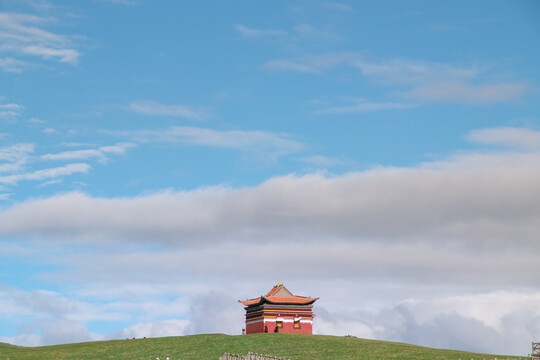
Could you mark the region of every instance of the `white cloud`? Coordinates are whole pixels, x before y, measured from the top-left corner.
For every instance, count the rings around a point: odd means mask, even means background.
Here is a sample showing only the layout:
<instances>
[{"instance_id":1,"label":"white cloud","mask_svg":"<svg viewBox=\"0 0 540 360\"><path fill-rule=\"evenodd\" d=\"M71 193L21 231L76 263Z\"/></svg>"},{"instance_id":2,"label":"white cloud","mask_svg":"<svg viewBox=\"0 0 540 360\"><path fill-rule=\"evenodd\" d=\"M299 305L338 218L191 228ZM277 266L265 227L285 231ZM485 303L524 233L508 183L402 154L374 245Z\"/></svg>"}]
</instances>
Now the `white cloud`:
<instances>
[{"instance_id":1,"label":"white cloud","mask_svg":"<svg viewBox=\"0 0 540 360\"><path fill-rule=\"evenodd\" d=\"M66 147L84 147L93 146L97 146L97 145L93 143L75 142L66 142L59 144Z\"/></svg>"},{"instance_id":2,"label":"white cloud","mask_svg":"<svg viewBox=\"0 0 540 360\"><path fill-rule=\"evenodd\" d=\"M0 148L0 173L7 173L21 171L24 167L28 161L35 148L34 144L24 143L20 143L6 147Z\"/></svg>"},{"instance_id":3,"label":"white cloud","mask_svg":"<svg viewBox=\"0 0 540 360\"><path fill-rule=\"evenodd\" d=\"M127 328L110 336L112 338L143 338L177 336L181 336L186 334L186 329L190 323L188 320L178 320L172 319L170 320L164 320L145 323L138 323Z\"/></svg>"},{"instance_id":4,"label":"white cloud","mask_svg":"<svg viewBox=\"0 0 540 360\"><path fill-rule=\"evenodd\" d=\"M76 342L111 339L176 336L206 332L217 332L240 333L243 318L242 309L235 299L216 293L209 293L190 300L180 298L173 302L166 300L168 294L161 292L157 293L159 301L153 302L147 301L148 293L143 296L139 289L133 287L129 289L130 296L121 301L112 301L102 298L97 304L91 301L73 299L78 296L73 293L71 298L49 291L41 290L25 291L0 285L0 316L11 322L22 316L24 320L19 324L18 335L11 337L0 337L0 341L26 346L40 346ZM135 324L119 331L104 335L100 335L87 331L85 324L91 321L116 323L120 321L124 322L129 319L135 319ZM152 319L166 317L184 317L189 316L186 320L180 319L141 321L143 319ZM202 307L212 301L214 312Z\"/></svg>"},{"instance_id":5,"label":"white cloud","mask_svg":"<svg viewBox=\"0 0 540 360\"><path fill-rule=\"evenodd\" d=\"M16 119L19 115L20 117L20 112L24 107L20 105L12 103L8 103L10 104L0 104L0 119L4 118L5 119L11 120Z\"/></svg>"},{"instance_id":6,"label":"white cloud","mask_svg":"<svg viewBox=\"0 0 540 360\"><path fill-rule=\"evenodd\" d=\"M322 308L316 308L315 312L319 315L314 324L316 333L341 335L350 334L355 336L404 342L439 348L456 348L469 351L502 354L524 355L530 352L530 343L540 335L540 327L536 324L540 316L540 294L536 292L513 292L498 291L471 295L440 297L423 300L407 300L385 308L344 312L340 311L331 313Z\"/></svg>"},{"instance_id":7,"label":"white cloud","mask_svg":"<svg viewBox=\"0 0 540 360\"><path fill-rule=\"evenodd\" d=\"M44 128L42 132L46 134L54 134L59 132L56 129L52 128Z\"/></svg>"},{"instance_id":8,"label":"white cloud","mask_svg":"<svg viewBox=\"0 0 540 360\"><path fill-rule=\"evenodd\" d=\"M24 143L19 143L14 145L6 147L0 148L0 160L11 162L16 162L27 158L29 153L33 153L35 148L34 144Z\"/></svg>"},{"instance_id":9,"label":"white cloud","mask_svg":"<svg viewBox=\"0 0 540 360\"><path fill-rule=\"evenodd\" d=\"M55 262L72 270L64 274L47 274L46 279L57 281L84 281L126 284L149 282L159 278L163 284L186 283L197 281L208 282L210 277L217 282L237 278L258 283L263 280L272 282L278 279L313 281L313 288L319 288L325 284L325 290L319 289L321 296L331 297L337 285L325 283L340 279L348 279L356 283L353 287L363 288L373 282L382 288L386 286L407 286L409 290L400 289L399 293L383 294L385 300L395 300L405 296L420 295L427 291L417 289L438 284L461 291L473 288L479 290L519 287L533 287L540 279L534 271L538 256L528 252L536 251L535 245L514 244L519 250L512 250L508 243L492 244L475 240L470 243L451 241L443 239L416 241L408 239L348 239L331 234L322 238L314 233L310 240L297 231L289 235L280 233L274 229L268 230L272 235L261 235L253 231L251 237L244 236L239 239L207 239L200 236L196 239L184 239L182 246L175 244L167 246L149 238L153 235L139 235L139 239L131 238L131 244L120 234L113 238L113 228L106 234L90 233L84 238L69 238L71 244L83 241L97 244L107 236L117 242L123 240L123 246L133 247L136 240L142 245L150 242L168 250L150 252L141 250L118 254L98 253L70 254L70 258ZM370 301L382 295L373 291L357 304ZM67 238L73 229L66 228L64 234L55 233L58 238ZM259 266L265 258L271 263L272 271L268 273L268 266ZM46 242L47 233L38 235ZM251 243L257 239L265 244ZM100 269L95 269L95 263L100 263ZM164 236L162 232L152 237ZM482 253L479 249L482 245L485 249ZM521 267L513 266L518 261Z\"/></svg>"},{"instance_id":10,"label":"white cloud","mask_svg":"<svg viewBox=\"0 0 540 360\"><path fill-rule=\"evenodd\" d=\"M55 154L46 154L41 156L40 159L45 160L72 160L93 158L97 158L101 162L105 162L109 160L108 155L118 155L125 154L128 149L132 148L137 145L131 143L119 143L112 146L102 146L95 149L75 150L71 151L67 151Z\"/></svg>"},{"instance_id":11,"label":"white cloud","mask_svg":"<svg viewBox=\"0 0 540 360\"><path fill-rule=\"evenodd\" d=\"M40 156L34 156L35 145L27 143L19 143L17 144L0 148L0 174L4 173L5 175L0 176L0 184L9 185L14 185L21 181L32 181L48 180L40 186L48 185L60 182L62 177L68 176L77 173L86 173L90 170L90 165L83 163L70 164L59 167L34 170L29 170L29 165L39 160L66 160L85 159L95 157L100 161L108 161L108 155L115 154L122 154L134 145L127 143L120 143L113 146L104 146L97 149L62 152L58 154L48 154Z\"/></svg>"},{"instance_id":12,"label":"white cloud","mask_svg":"<svg viewBox=\"0 0 540 360\"><path fill-rule=\"evenodd\" d=\"M71 49L55 49L44 46L36 45L30 45L32 46L15 47L11 49L17 49L25 54L42 56L45 59L56 58L61 62L76 64L80 55L78 51Z\"/></svg>"},{"instance_id":13,"label":"white cloud","mask_svg":"<svg viewBox=\"0 0 540 360\"><path fill-rule=\"evenodd\" d=\"M299 160L308 164L311 164L316 166L325 167L342 166L353 165L354 161L350 159L343 157L331 157L319 155L313 155L308 157L300 158Z\"/></svg>"},{"instance_id":14,"label":"white cloud","mask_svg":"<svg viewBox=\"0 0 540 360\"><path fill-rule=\"evenodd\" d=\"M30 123L43 124L49 123L45 120L43 120L38 118L32 118L28 120Z\"/></svg>"},{"instance_id":15,"label":"white cloud","mask_svg":"<svg viewBox=\"0 0 540 360\"><path fill-rule=\"evenodd\" d=\"M0 52L4 52L13 53L19 55L27 55L36 56L46 59L52 59L75 65L80 57L80 52L74 48L70 39L66 36L49 32L42 27L53 22L57 19L41 17L29 14L24 14L0 12ZM21 72L24 67L26 67L26 63L21 60L9 57L0 60L0 65L5 71L16 72Z\"/></svg>"},{"instance_id":16,"label":"white cloud","mask_svg":"<svg viewBox=\"0 0 540 360\"><path fill-rule=\"evenodd\" d=\"M429 102L443 102L484 105L493 103L514 101L522 97L527 92L528 87L525 83L515 82L492 82L488 80L484 80L490 69L473 65L469 66L458 66L450 64L398 58L390 59L374 59L357 52L342 52L340 53L328 53L316 55L309 55L296 59L279 59L268 61L264 66L265 68L284 71L291 71L318 74L340 66L345 66L359 69L363 75L385 86L389 86L397 88L395 94L406 99Z\"/></svg>"},{"instance_id":17,"label":"white cloud","mask_svg":"<svg viewBox=\"0 0 540 360\"><path fill-rule=\"evenodd\" d=\"M0 336L0 342L7 343L14 345L21 346L29 346L34 347L42 345L41 338L39 335L33 334L20 334L11 337L5 336Z\"/></svg>"},{"instance_id":18,"label":"white cloud","mask_svg":"<svg viewBox=\"0 0 540 360\"><path fill-rule=\"evenodd\" d=\"M351 104L338 106L333 106L320 109L314 111L315 114L340 114L357 113L377 111L382 110L401 109L405 109L410 108L414 106L413 104L404 103L400 102L370 102L363 99L358 99Z\"/></svg>"},{"instance_id":19,"label":"white cloud","mask_svg":"<svg viewBox=\"0 0 540 360\"><path fill-rule=\"evenodd\" d=\"M13 119L15 118L20 114L14 111L0 111L0 118Z\"/></svg>"},{"instance_id":20,"label":"white cloud","mask_svg":"<svg viewBox=\"0 0 540 360\"><path fill-rule=\"evenodd\" d=\"M528 88L523 84L517 83L493 84L482 84L478 85L469 83L449 82L444 82L417 87L404 93L404 97L426 101L440 101L456 103L475 104L490 104L500 102L504 102L518 99L523 96Z\"/></svg>"},{"instance_id":21,"label":"white cloud","mask_svg":"<svg viewBox=\"0 0 540 360\"><path fill-rule=\"evenodd\" d=\"M299 177L293 176L274 178L254 188L238 189L217 188L203 189L187 193L163 193L130 199L100 199L77 193L73 193L26 203L24 207L17 207L4 211L0 224L4 234L17 233L63 234L67 228L73 237L103 232L126 238L137 239L153 233L156 241L181 245L209 239L236 239L282 237L298 236L307 240L330 236L347 239L400 238L402 242L406 239L426 238L497 243L506 242L509 237L522 246L533 247L538 232L540 172L534 166L540 159L540 155L529 156L514 154L505 169L500 166L468 169L467 157L460 160L465 168L460 170L460 164L438 164L439 169L422 168L412 169L380 169L336 177L326 177L318 174ZM46 174L0 177L0 182L8 183L23 179L45 178ZM24 212L31 210L34 215L32 224L26 224ZM80 169L61 169L67 172L88 170L87 165ZM73 216L86 219L82 222L70 220ZM56 214L49 214L50 207L57 209ZM518 227L520 236L514 235Z\"/></svg>"},{"instance_id":22,"label":"white cloud","mask_svg":"<svg viewBox=\"0 0 540 360\"><path fill-rule=\"evenodd\" d=\"M388 84L393 84L408 85L434 82L438 83L450 80L460 81L464 81L472 79L480 75L485 70L475 66L463 67L459 67L449 64L399 58L391 59L368 59L364 57L357 57L351 61L352 65L360 69L365 76L370 76L379 81Z\"/></svg>"},{"instance_id":23,"label":"white cloud","mask_svg":"<svg viewBox=\"0 0 540 360\"><path fill-rule=\"evenodd\" d=\"M466 138L470 140L481 144L490 145L504 146L516 149L525 150L540 150L540 132L529 129L508 127L501 127L497 128L474 130L467 134Z\"/></svg>"},{"instance_id":24,"label":"white cloud","mask_svg":"<svg viewBox=\"0 0 540 360\"><path fill-rule=\"evenodd\" d=\"M294 27L295 33L298 35L290 40L296 41L300 40L307 40L311 39L319 41L322 40L328 40L335 41L341 39L332 34L333 33L323 31L312 26L307 24L301 24Z\"/></svg>"},{"instance_id":25,"label":"white cloud","mask_svg":"<svg viewBox=\"0 0 540 360\"><path fill-rule=\"evenodd\" d=\"M264 30L246 27L246 26L238 24L234 26L235 30L239 33L244 37L252 37L256 38L263 37L268 37L283 36L287 35L287 32L281 30L265 29Z\"/></svg>"},{"instance_id":26,"label":"white cloud","mask_svg":"<svg viewBox=\"0 0 540 360\"><path fill-rule=\"evenodd\" d=\"M433 240L442 243L505 245L510 240L520 248L535 249L540 215L540 172L536 166L540 161L540 152L520 153L514 152L482 153L464 154L410 168L380 168L337 176L318 174L299 176L292 175L273 178L255 187L234 189L217 187L184 192L165 192L133 198L95 198L77 192L33 201L4 210L0 219L0 228L4 235L47 234L55 238L67 234L74 239L108 236L136 240L152 235L153 241L173 246L198 245L228 240L245 241L254 238L284 241L292 237L304 241L320 241L331 239L363 242L374 240L409 242ZM254 146L260 139L244 142L235 136L210 133L210 138L200 139L196 129L193 141L220 146ZM25 222L27 210L33 213L32 225ZM54 215L48 211L51 207L58 209ZM185 136L184 129L179 132Z\"/></svg>"},{"instance_id":27,"label":"white cloud","mask_svg":"<svg viewBox=\"0 0 540 360\"><path fill-rule=\"evenodd\" d=\"M210 333L223 333L237 335L241 335L241 330L244 326L243 322L245 313L242 306L238 303L238 299L225 294L214 291L192 299L189 315L189 324L186 329L186 332L191 334Z\"/></svg>"},{"instance_id":28,"label":"white cloud","mask_svg":"<svg viewBox=\"0 0 540 360\"><path fill-rule=\"evenodd\" d=\"M316 68L312 66L289 60L281 59L269 61L263 65L266 69L282 70L288 70L307 73L319 73L320 71Z\"/></svg>"},{"instance_id":29,"label":"white cloud","mask_svg":"<svg viewBox=\"0 0 540 360\"><path fill-rule=\"evenodd\" d=\"M310 282L320 298L315 307L314 333L319 334L343 336L348 334L359 337L403 342L439 348L452 348L488 353L524 355L529 351L531 342L540 334L540 294L537 290L525 291L499 291L479 292L463 295L447 295L439 293L435 296L424 296L414 289L415 299L402 299L387 306L367 307L360 301L351 304L350 298L359 299L369 295L369 289L355 281L345 284L338 281L315 278ZM251 296L268 289L260 282L245 288L243 283L235 280L220 283L227 293L212 291L179 301L190 310L181 313L164 310L159 315L146 313L148 309L167 308L169 301L164 293L159 294L161 301L153 304L132 302L111 302L101 297L98 305L60 297L56 293L44 291L23 292L11 289L11 304L5 297L5 288L0 290L0 303L7 316L14 315L9 311L22 311L28 322L21 324L17 336L0 338L0 341L26 346L48 345L71 342L110 339L175 336L203 333L214 333L239 334L244 325L244 309L237 301L245 291ZM86 331L85 322L97 319L113 322L118 319L131 319L134 314L146 314L136 318L135 325L103 336ZM132 287L129 298L145 298L143 294ZM302 292L297 292L298 288L288 283L289 289L298 294L313 295ZM388 292L394 293L401 290L399 286L390 286ZM151 320L168 316L170 320ZM32 320L32 314L40 315L37 320ZM149 317L148 321L139 321L144 317ZM302 279L295 282L306 284Z\"/></svg>"},{"instance_id":30,"label":"white cloud","mask_svg":"<svg viewBox=\"0 0 540 360\"><path fill-rule=\"evenodd\" d=\"M13 193L0 193L0 200L6 200L10 198L12 194ZM0 191L2 188L3 187L0 187Z\"/></svg>"},{"instance_id":31,"label":"white cloud","mask_svg":"<svg viewBox=\"0 0 540 360\"><path fill-rule=\"evenodd\" d=\"M374 62L362 58L353 61L353 65L359 68L365 76L369 76L384 84L410 87L400 94L407 98L425 101L440 101L456 103L477 104L488 104L511 101L518 99L526 92L527 86L522 83L494 83L481 80L488 69L475 66L455 66L450 64L404 59L393 59Z\"/></svg>"},{"instance_id":32,"label":"white cloud","mask_svg":"<svg viewBox=\"0 0 540 360\"><path fill-rule=\"evenodd\" d=\"M163 130L116 131L102 131L105 133L117 136L126 137L138 142L177 142L195 145L237 149L240 150L248 150L258 153L278 155L294 152L301 150L305 145L292 139L291 135L264 131L222 130L215 130L206 128L178 126L174 126Z\"/></svg>"},{"instance_id":33,"label":"white cloud","mask_svg":"<svg viewBox=\"0 0 540 360\"><path fill-rule=\"evenodd\" d=\"M269 61L264 64L264 68L286 71L293 71L309 73L321 73L325 70L342 65L350 65L351 61L352 61L360 56L356 53L348 52L343 52L339 53L329 53L317 55L308 55L296 60L284 59L278 59Z\"/></svg>"},{"instance_id":34,"label":"white cloud","mask_svg":"<svg viewBox=\"0 0 540 360\"><path fill-rule=\"evenodd\" d=\"M0 58L0 69L1 69L7 72L20 73L21 73L23 68L25 68L28 64L25 62L11 57L8 57L4 58Z\"/></svg>"},{"instance_id":35,"label":"white cloud","mask_svg":"<svg viewBox=\"0 0 540 360\"><path fill-rule=\"evenodd\" d=\"M34 321L23 325L19 332L23 332L12 337L0 337L0 341L9 343L14 345L25 346L42 346L71 343L103 340L104 337L89 332L83 323L60 318L55 319L43 319Z\"/></svg>"},{"instance_id":36,"label":"white cloud","mask_svg":"<svg viewBox=\"0 0 540 360\"><path fill-rule=\"evenodd\" d=\"M2 286L0 286L0 302L1 306L0 313L3 317L11 319L17 316L23 315L27 317L62 319L69 321L83 322L99 320L108 321L122 320L126 318L125 313L120 312L115 309L106 309L96 305L83 301L70 298L53 291L41 290L24 291L19 289Z\"/></svg>"},{"instance_id":37,"label":"white cloud","mask_svg":"<svg viewBox=\"0 0 540 360\"><path fill-rule=\"evenodd\" d=\"M54 179L45 182L39 185L38 187L43 187L51 185L53 185L57 184L62 183L63 179Z\"/></svg>"},{"instance_id":38,"label":"white cloud","mask_svg":"<svg viewBox=\"0 0 540 360\"><path fill-rule=\"evenodd\" d=\"M12 103L10 104L0 104L0 109L20 109L24 108L22 106L17 104Z\"/></svg>"},{"instance_id":39,"label":"white cloud","mask_svg":"<svg viewBox=\"0 0 540 360\"><path fill-rule=\"evenodd\" d=\"M0 176L0 184L15 184L21 181L34 180L39 180L50 179L65 176L71 175L75 173L87 173L91 167L87 164L83 163L76 163L74 164L69 164L61 167L42 169L31 172L14 174L10 175Z\"/></svg>"},{"instance_id":40,"label":"white cloud","mask_svg":"<svg viewBox=\"0 0 540 360\"><path fill-rule=\"evenodd\" d=\"M192 119L200 119L209 116L208 112L206 109L183 105L169 105L160 103L153 101L136 101L129 105L129 110L147 115L162 116L174 116Z\"/></svg>"},{"instance_id":41,"label":"white cloud","mask_svg":"<svg viewBox=\"0 0 540 360\"><path fill-rule=\"evenodd\" d=\"M263 29L249 28L243 25L235 25L235 29L243 38L264 39L273 39L278 40L283 44L288 44L285 46L294 46L294 44L308 40L314 40L318 42L322 40L333 41L342 40L330 32L324 31L304 23L297 25L289 32L281 30L269 29ZM287 64L286 61L270 61L266 66L268 68L275 67L279 69L280 66L284 66L286 71L286 66L292 66L292 63ZM297 68L291 68L288 70L303 71L306 69ZM327 4L331 6L324 6L322 7L335 9L338 7L332 7L332 4Z\"/></svg>"}]
</instances>

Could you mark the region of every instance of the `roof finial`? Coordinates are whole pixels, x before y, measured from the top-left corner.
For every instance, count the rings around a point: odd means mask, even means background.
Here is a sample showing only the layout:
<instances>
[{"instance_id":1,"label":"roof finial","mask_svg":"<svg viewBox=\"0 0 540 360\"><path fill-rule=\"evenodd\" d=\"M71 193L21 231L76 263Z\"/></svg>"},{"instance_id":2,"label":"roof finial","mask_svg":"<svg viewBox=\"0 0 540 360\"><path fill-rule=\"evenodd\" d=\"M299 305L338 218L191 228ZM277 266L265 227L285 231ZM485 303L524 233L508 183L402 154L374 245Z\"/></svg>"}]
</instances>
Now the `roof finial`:
<instances>
[{"instance_id":1,"label":"roof finial","mask_svg":"<svg viewBox=\"0 0 540 360\"><path fill-rule=\"evenodd\" d=\"M278 279L277 286L279 286L280 285L279 281Z\"/></svg>"}]
</instances>

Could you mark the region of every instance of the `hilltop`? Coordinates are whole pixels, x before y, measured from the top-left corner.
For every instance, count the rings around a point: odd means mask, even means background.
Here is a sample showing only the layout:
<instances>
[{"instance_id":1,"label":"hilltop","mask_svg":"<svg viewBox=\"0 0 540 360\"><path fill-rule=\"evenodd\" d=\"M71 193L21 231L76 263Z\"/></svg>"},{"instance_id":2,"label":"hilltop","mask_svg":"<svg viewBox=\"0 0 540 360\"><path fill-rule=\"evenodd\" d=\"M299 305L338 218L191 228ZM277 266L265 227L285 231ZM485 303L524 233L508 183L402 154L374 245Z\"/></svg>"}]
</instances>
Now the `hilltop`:
<instances>
[{"instance_id":1,"label":"hilltop","mask_svg":"<svg viewBox=\"0 0 540 360\"><path fill-rule=\"evenodd\" d=\"M400 343L361 339L353 337L345 337L283 333L275 334L260 334L231 336L219 334L212 334L128 340L116 340L38 347L23 347L0 343L0 359L5 360L45 360L52 359L93 360L108 359L155 360L157 356L164 360L168 355L173 360L181 359L190 360L217 360L226 352L244 355L249 351L262 354L289 358L292 360L347 359L386 359L390 358L403 359L447 360L470 359L507 359L507 356L480 354L459 351L435 349Z\"/></svg>"}]
</instances>

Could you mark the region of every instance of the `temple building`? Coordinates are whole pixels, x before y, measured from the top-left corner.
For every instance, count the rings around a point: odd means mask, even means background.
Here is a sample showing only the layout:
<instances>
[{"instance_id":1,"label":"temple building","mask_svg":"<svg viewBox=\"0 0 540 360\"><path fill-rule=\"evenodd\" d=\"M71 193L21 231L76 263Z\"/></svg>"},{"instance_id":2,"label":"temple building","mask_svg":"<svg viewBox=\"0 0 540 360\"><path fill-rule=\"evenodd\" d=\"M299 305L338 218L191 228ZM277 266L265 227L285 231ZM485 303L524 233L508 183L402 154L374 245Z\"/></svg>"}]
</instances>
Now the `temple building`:
<instances>
[{"instance_id":1,"label":"temple building","mask_svg":"<svg viewBox=\"0 0 540 360\"><path fill-rule=\"evenodd\" d=\"M282 284L277 283L266 295L243 301L238 301L245 306L246 314L246 334L269 332L291 332L312 334L312 328L314 315L312 311L313 303L320 298L314 298L294 295Z\"/></svg>"}]
</instances>

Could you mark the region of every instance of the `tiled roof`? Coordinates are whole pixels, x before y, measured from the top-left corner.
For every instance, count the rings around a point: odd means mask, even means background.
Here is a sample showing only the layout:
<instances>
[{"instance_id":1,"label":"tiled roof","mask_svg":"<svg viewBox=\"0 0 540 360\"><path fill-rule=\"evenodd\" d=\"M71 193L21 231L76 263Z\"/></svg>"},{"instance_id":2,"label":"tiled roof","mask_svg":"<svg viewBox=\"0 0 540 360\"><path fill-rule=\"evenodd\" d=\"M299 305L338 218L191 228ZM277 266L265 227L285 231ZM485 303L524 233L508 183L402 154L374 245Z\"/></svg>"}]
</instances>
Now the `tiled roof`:
<instances>
[{"instance_id":1,"label":"tiled roof","mask_svg":"<svg viewBox=\"0 0 540 360\"><path fill-rule=\"evenodd\" d=\"M267 297L273 296L280 297L294 297L294 296L283 284L279 284L275 286L264 296Z\"/></svg>"},{"instance_id":2,"label":"tiled roof","mask_svg":"<svg viewBox=\"0 0 540 360\"><path fill-rule=\"evenodd\" d=\"M248 306L252 305L265 303L278 304L293 304L306 305L314 302L319 298L313 298L301 296L295 296L289 291L281 284L273 287L265 296L261 296L256 298L250 299L244 301L240 301L243 305Z\"/></svg>"},{"instance_id":3,"label":"tiled roof","mask_svg":"<svg viewBox=\"0 0 540 360\"><path fill-rule=\"evenodd\" d=\"M278 286L275 286L265 295L266 297L271 296L276 292L277 292L278 288ZM283 285L279 285L279 287L283 287Z\"/></svg>"},{"instance_id":4,"label":"tiled roof","mask_svg":"<svg viewBox=\"0 0 540 360\"><path fill-rule=\"evenodd\" d=\"M275 303L290 303L307 304L313 302L319 298L312 298L296 296L292 298L272 297L265 297L268 302Z\"/></svg>"},{"instance_id":5,"label":"tiled roof","mask_svg":"<svg viewBox=\"0 0 540 360\"><path fill-rule=\"evenodd\" d=\"M246 300L244 301L240 301L239 299L239 302L246 306L247 306L259 303L262 297L258 297L258 298Z\"/></svg>"}]
</instances>

